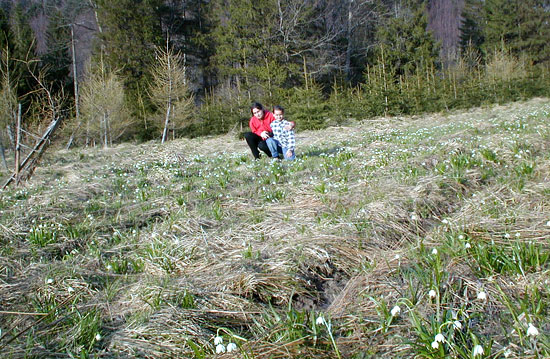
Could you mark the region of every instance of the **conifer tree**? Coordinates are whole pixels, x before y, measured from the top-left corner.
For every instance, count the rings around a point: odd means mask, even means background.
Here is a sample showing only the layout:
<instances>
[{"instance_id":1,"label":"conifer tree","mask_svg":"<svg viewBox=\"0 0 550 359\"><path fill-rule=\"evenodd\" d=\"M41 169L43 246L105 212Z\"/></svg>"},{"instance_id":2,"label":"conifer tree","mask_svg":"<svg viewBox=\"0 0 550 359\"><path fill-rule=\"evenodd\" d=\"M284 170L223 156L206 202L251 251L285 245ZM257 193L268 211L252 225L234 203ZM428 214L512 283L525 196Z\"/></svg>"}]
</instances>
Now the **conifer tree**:
<instances>
[{"instance_id":1,"label":"conifer tree","mask_svg":"<svg viewBox=\"0 0 550 359\"><path fill-rule=\"evenodd\" d=\"M513 51L518 54L526 54L532 62L536 64L550 61L550 4L550 0L523 0L518 3L518 10L517 14L518 20L518 33L517 40L511 44Z\"/></svg>"},{"instance_id":2,"label":"conifer tree","mask_svg":"<svg viewBox=\"0 0 550 359\"><path fill-rule=\"evenodd\" d=\"M8 19L6 14L4 10L0 7L0 51L3 51L4 47L11 46L11 42L12 42Z\"/></svg>"},{"instance_id":3,"label":"conifer tree","mask_svg":"<svg viewBox=\"0 0 550 359\"><path fill-rule=\"evenodd\" d=\"M483 12L485 23L483 30L483 36L484 40L482 48L486 55L492 53L496 50L502 50L518 39L518 0L485 0Z\"/></svg>"},{"instance_id":4,"label":"conifer tree","mask_svg":"<svg viewBox=\"0 0 550 359\"><path fill-rule=\"evenodd\" d=\"M21 4L17 4L12 10L11 15L11 32L13 41L13 45L11 53L11 59L13 59L10 64L13 76L14 85L18 98L22 98L25 106L27 103L24 97L32 92L37 84L28 71L27 65L24 63L35 59L36 50L36 46L34 34L29 24L29 18L28 14ZM30 64L31 68L35 68L34 64Z\"/></svg>"},{"instance_id":5,"label":"conifer tree","mask_svg":"<svg viewBox=\"0 0 550 359\"><path fill-rule=\"evenodd\" d=\"M466 0L464 6L461 16L462 18L460 28L460 47L462 52L471 51L481 52L481 48L484 42L483 29L484 20L482 11L484 2L483 0Z\"/></svg>"},{"instance_id":6,"label":"conifer tree","mask_svg":"<svg viewBox=\"0 0 550 359\"><path fill-rule=\"evenodd\" d=\"M402 8L396 13L394 17L387 19L386 23L379 28L376 35L379 45L383 45L384 49L384 56L380 55L381 48L375 53L376 59L384 58L386 67L397 77L416 73L420 69L430 66L436 63L438 55L438 46L432 35L427 29L427 24L426 1L405 1L408 6Z\"/></svg>"},{"instance_id":7,"label":"conifer tree","mask_svg":"<svg viewBox=\"0 0 550 359\"><path fill-rule=\"evenodd\" d=\"M68 22L63 16L61 12L57 10L51 14L46 32L46 46L47 50L41 57L41 64L45 73L45 81L53 85L52 90L56 92L62 90L68 95L72 95L72 80L70 76L72 60L69 54L69 49L71 41L70 30Z\"/></svg>"},{"instance_id":8,"label":"conifer tree","mask_svg":"<svg viewBox=\"0 0 550 359\"><path fill-rule=\"evenodd\" d=\"M150 78L150 68L154 60L154 47L162 43L161 21L160 21L163 4L162 0L120 0L116 1L106 0L92 0L95 1L98 18L102 31L99 35L101 48L96 50L96 54L103 53L107 66L111 69L120 69L120 75L123 79L128 96L127 100L135 105L135 100L139 91L143 91Z\"/></svg>"},{"instance_id":9,"label":"conifer tree","mask_svg":"<svg viewBox=\"0 0 550 359\"><path fill-rule=\"evenodd\" d=\"M275 36L273 26L276 16L274 12L277 8L276 2L272 0L238 0L234 1L218 0L212 2L212 15L216 24L211 34L212 40L215 45L215 53L212 59L220 77L226 80L230 86L235 86L238 91L250 91L254 88L256 93L261 93L261 89L280 84L286 76L285 69L277 62L278 44L274 40Z\"/></svg>"}]
</instances>

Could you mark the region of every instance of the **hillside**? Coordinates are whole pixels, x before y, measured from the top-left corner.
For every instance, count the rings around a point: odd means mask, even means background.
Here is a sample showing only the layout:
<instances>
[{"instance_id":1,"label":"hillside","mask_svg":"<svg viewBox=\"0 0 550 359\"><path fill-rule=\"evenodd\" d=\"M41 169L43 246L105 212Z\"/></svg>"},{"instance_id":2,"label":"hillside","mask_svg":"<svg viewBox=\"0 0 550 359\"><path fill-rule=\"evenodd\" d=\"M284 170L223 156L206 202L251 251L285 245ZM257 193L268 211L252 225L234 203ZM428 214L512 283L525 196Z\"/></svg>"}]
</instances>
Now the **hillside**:
<instances>
[{"instance_id":1,"label":"hillside","mask_svg":"<svg viewBox=\"0 0 550 359\"><path fill-rule=\"evenodd\" d=\"M164 144L121 145L110 149L81 149L49 151L29 183L0 192L0 356L8 358L134 358L403 358L408 357L441 358L542 358L550 356L550 99L534 99L526 102L410 118L382 118L319 131L297 132L297 161L274 163L265 158L254 162L245 143L232 134L220 137L175 140Z\"/></svg>"}]
</instances>

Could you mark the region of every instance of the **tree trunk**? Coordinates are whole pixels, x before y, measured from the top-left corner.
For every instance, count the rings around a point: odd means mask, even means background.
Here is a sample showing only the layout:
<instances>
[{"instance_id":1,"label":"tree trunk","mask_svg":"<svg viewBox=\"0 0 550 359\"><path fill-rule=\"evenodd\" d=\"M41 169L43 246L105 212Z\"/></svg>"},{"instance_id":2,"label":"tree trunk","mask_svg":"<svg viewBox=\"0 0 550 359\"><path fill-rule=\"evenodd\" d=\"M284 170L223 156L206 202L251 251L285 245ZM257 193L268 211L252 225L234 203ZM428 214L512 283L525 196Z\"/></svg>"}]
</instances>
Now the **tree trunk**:
<instances>
[{"instance_id":1,"label":"tree trunk","mask_svg":"<svg viewBox=\"0 0 550 359\"><path fill-rule=\"evenodd\" d=\"M163 145L166 140L168 131L169 121L171 110L172 105L171 104L171 97L168 101L168 105L167 107L165 121L163 133L161 142Z\"/></svg>"},{"instance_id":2,"label":"tree trunk","mask_svg":"<svg viewBox=\"0 0 550 359\"><path fill-rule=\"evenodd\" d=\"M77 73L76 58L74 38L74 28L73 24L70 25L71 37L71 48L72 56L73 76L74 92L75 100L74 98L75 104L75 115L77 124L77 128L73 131L67 144L66 148L69 149L73 142L76 131L80 128L81 124L79 106L79 95Z\"/></svg>"},{"instance_id":3,"label":"tree trunk","mask_svg":"<svg viewBox=\"0 0 550 359\"><path fill-rule=\"evenodd\" d=\"M352 28L353 14L352 7L354 0L349 0L348 7L347 31L347 43L346 54L345 69L344 69L346 76L347 81L351 81L351 65L352 43Z\"/></svg>"}]
</instances>

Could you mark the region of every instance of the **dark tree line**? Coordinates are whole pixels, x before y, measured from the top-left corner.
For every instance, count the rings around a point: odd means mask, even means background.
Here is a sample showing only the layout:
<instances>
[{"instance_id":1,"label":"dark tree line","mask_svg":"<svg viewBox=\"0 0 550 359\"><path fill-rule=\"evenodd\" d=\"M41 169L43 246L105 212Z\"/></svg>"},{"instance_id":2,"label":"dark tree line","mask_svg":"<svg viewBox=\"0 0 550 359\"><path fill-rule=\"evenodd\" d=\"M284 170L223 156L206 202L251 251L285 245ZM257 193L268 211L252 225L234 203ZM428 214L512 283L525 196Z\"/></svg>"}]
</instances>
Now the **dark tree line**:
<instances>
[{"instance_id":1,"label":"dark tree line","mask_svg":"<svg viewBox=\"0 0 550 359\"><path fill-rule=\"evenodd\" d=\"M549 69L550 5L548 0L245 0L75 0L11 1L0 1L0 48L3 64L3 94L10 88L17 102L22 103L30 121L39 121L39 103L36 76L40 75L50 91L66 98L61 107L68 119L75 118L76 77L83 82L92 77L97 81L120 81L123 88L128 116L135 119L121 137L151 138L158 135L159 123L155 118L158 108L150 93L153 71L158 62L159 48L177 54L190 93L194 95L196 106L192 123L171 130L198 134L229 130L239 125L251 100L260 100L267 104L284 103L294 110L295 116L313 127L319 126L322 117L346 106L336 103L346 97L361 96L377 110L367 109L367 113L427 111L417 99L414 106L398 99L411 97L412 80L419 87L435 90L437 86L457 87L460 83L438 84L454 76L448 70L466 62L472 71L480 71L498 54L523 61L526 66ZM2 127L9 127L12 116L2 115ZM71 131L82 129L81 120ZM442 107L454 102L444 98ZM428 96L419 92L413 96Z\"/></svg>"}]
</instances>

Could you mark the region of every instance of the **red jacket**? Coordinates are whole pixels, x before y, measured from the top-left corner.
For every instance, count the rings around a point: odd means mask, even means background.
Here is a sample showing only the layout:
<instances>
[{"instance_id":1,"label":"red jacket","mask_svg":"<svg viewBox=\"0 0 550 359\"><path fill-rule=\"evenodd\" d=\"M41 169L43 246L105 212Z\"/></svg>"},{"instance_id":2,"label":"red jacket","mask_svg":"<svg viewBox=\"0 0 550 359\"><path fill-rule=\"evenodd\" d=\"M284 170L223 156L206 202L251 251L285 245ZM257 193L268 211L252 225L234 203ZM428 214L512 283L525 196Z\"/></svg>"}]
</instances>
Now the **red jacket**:
<instances>
[{"instance_id":1,"label":"red jacket","mask_svg":"<svg viewBox=\"0 0 550 359\"><path fill-rule=\"evenodd\" d=\"M259 120L256 116L252 116L249 121L249 126L252 132L260 136L263 131L272 132L270 125L275 119L272 113L268 111L264 110L264 115L262 120Z\"/></svg>"}]
</instances>

